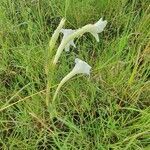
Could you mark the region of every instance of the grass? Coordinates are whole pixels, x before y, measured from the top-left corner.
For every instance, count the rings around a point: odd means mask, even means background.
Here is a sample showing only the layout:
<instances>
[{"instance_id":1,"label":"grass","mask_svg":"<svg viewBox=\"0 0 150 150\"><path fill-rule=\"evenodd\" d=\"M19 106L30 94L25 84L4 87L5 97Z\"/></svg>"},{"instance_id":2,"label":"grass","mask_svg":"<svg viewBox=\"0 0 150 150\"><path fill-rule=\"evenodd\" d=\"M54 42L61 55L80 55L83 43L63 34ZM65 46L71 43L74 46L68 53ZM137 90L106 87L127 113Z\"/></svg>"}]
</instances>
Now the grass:
<instances>
[{"instance_id":1,"label":"grass","mask_svg":"<svg viewBox=\"0 0 150 150\"><path fill-rule=\"evenodd\" d=\"M0 66L0 149L5 150L26 149L30 150L39 149L59 149L63 150L67 149L104 150L150 150L150 60L150 30L150 9L148 0L81 0L44 0L40 1L36 0L31 1L9 0L1 0L0 3ZM53 95L58 84L63 77L71 70L74 65L74 58L78 57L88 62L92 67L92 72L90 78L79 76L74 77L72 80L64 85L59 94L55 103L58 116L54 117L51 108L46 108L45 101L46 77L45 72L45 60L47 52L49 39L63 16L67 19L66 28L78 28L88 23L94 23L102 16L109 22L104 32L100 34L100 41L98 44L90 34L86 34L81 38L76 40L77 49L73 49L70 53L63 52L59 61L58 67L54 77L51 89L51 95Z\"/></svg>"}]
</instances>

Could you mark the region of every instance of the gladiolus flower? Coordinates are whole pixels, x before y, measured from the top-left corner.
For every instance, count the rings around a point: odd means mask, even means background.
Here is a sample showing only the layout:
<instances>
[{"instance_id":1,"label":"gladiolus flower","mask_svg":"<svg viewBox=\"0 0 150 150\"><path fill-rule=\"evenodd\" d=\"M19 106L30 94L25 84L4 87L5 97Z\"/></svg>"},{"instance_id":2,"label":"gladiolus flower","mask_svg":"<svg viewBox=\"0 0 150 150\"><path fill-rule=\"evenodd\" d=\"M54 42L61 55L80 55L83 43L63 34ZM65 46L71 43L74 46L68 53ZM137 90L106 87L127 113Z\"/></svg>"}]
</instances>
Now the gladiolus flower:
<instances>
[{"instance_id":1,"label":"gladiolus flower","mask_svg":"<svg viewBox=\"0 0 150 150\"><path fill-rule=\"evenodd\" d=\"M75 32L75 30L69 29L62 29L61 31L63 34L64 35L62 40L64 40L69 36ZM70 46L72 46L76 48L76 47L73 40L70 40L68 43L67 45L66 43L65 50L67 53L70 49Z\"/></svg>"},{"instance_id":2,"label":"gladiolus flower","mask_svg":"<svg viewBox=\"0 0 150 150\"><path fill-rule=\"evenodd\" d=\"M55 100L58 93L60 89L63 85L65 83L71 78L77 74L85 74L90 75L90 72L91 66L86 63L87 62L80 60L82 59L76 58L75 61L75 65L72 71L62 79L55 92L53 99L53 102Z\"/></svg>"},{"instance_id":3,"label":"gladiolus flower","mask_svg":"<svg viewBox=\"0 0 150 150\"><path fill-rule=\"evenodd\" d=\"M99 37L98 36L99 33L101 33L104 30L105 26L106 26L107 22L106 20L104 21L102 20L102 18L99 21L94 24L89 24L85 26L74 31L74 30L71 30L71 29L65 29L64 31L66 30L67 32L64 32L64 34L65 35L60 45L59 46L53 61L53 64L56 64L63 50L66 49L68 51L69 50L69 47L70 45L76 46L74 45L73 40L74 40L74 38L78 37L89 31L88 32L91 33L99 43ZM67 30L70 30L71 33L68 34L67 32L69 32L69 31L67 31Z\"/></svg>"},{"instance_id":4,"label":"gladiolus flower","mask_svg":"<svg viewBox=\"0 0 150 150\"><path fill-rule=\"evenodd\" d=\"M102 32L104 29L107 23L106 19L104 22L102 19L102 17L99 21L92 25L94 26L90 28L92 29L89 29L89 32L94 36L97 41L98 42L99 42L99 38L98 34Z\"/></svg>"}]
</instances>

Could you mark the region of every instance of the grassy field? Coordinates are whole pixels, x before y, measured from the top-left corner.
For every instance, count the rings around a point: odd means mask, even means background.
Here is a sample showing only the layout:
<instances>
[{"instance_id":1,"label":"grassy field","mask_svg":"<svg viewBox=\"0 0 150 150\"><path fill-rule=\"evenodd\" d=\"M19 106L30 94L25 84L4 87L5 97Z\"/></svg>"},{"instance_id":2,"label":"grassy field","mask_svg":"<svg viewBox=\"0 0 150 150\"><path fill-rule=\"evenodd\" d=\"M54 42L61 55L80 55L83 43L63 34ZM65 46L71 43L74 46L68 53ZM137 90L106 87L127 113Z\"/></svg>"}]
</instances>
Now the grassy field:
<instances>
[{"instance_id":1,"label":"grassy field","mask_svg":"<svg viewBox=\"0 0 150 150\"><path fill-rule=\"evenodd\" d=\"M55 150L150 150L150 42L150 0L52 0L0 0L0 150L46 150L50 149ZM69 53L63 52L57 66L57 70L52 80L51 95L53 95L59 82L74 67L74 60L77 56L90 64L92 68L90 77L80 75L75 77L64 85L61 89L55 102L57 115L53 117L51 109L46 107L45 102L46 77L45 72L46 57L50 38L60 21L62 17L66 18L65 28L69 28L76 29L90 23L94 23L102 17L108 21L106 28L99 36L101 41L97 43L93 36L87 33L75 41L77 48L73 48ZM61 35L54 51L55 52L61 40Z\"/></svg>"}]
</instances>

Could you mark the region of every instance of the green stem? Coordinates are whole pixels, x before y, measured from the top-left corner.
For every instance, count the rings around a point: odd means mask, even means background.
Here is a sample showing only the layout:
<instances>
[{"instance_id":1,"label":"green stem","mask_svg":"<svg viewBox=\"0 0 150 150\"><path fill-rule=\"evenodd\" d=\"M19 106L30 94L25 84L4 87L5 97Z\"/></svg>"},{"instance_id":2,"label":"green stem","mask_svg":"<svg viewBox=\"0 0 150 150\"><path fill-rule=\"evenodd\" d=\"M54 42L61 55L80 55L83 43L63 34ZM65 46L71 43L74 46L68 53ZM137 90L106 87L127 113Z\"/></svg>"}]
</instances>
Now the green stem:
<instances>
[{"instance_id":1,"label":"green stem","mask_svg":"<svg viewBox=\"0 0 150 150\"><path fill-rule=\"evenodd\" d=\"M52 63L49 67L47 76L47 80L46 91L46 105L48 106L49 105L50 97L50 90L52 83L53 76L55 71L55 67Z\"/></svg>"},{"instance_id":2,"label":"green stem","mask_svg":"<svg viewBox=\"0 0 150 150\"><path fill-rule=\"evenodd\" d=\"M47 74L47 78L46 93L46 103L47 107L49 105L50 97L50 91L52 79L54 71L54 67L55 68L51 61L52 56L53 54L53 50L57 40L59 36L59 34L65 22L65 19L62 19L56 30L54 32L54 34L53 34L49 43L49 49L47 55L47 60L45 70L46 76Z\"/></svg>"},{"instance_id":3,"label":"green stem","mask_svg":"<svg viewBox=\"0 0 150 150\"><path fill-rule=\"evenodd\" d=\"M50 94L50 92L51 83L48 77L47 79L46 92L46 106L50 105L49 104Z\"/></svg>"}]
</instances>

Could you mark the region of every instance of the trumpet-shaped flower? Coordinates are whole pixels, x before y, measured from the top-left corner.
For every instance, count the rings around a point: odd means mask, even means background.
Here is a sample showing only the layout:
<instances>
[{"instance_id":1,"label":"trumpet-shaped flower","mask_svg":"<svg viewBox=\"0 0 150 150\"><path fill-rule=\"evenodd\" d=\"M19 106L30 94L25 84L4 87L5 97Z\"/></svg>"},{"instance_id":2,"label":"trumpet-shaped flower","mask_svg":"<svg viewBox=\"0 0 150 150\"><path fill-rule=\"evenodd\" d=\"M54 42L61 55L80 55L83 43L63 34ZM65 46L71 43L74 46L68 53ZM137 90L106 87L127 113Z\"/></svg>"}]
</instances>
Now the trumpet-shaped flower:
<instances>
[{"instance_id":1,"label":"trumpet-shaped flower","mask_svg":"<svg viewBox=\"0 0 150 150\"><path fill-rule=\"evenodd\" d=\"M87 32L91 33L99 43L99 39L98 34L102 32L104 29L107 23L106 19L104 22L102 19L102 17L99 21L94 24L90 24L86 25L83 27L76 30L70 30L69 28L70 32L69 30L68 32L66 28L64 31L66 30L67 32L63 32L66 34L64 34L65 36L62 41L60 45L59 46L53 61L53 64L56 64L63 50L66 49L67 51L69 50L69 46L71 45L75 46L73 42L74 38L78 37L82 35Z\"/></svg>"},{"instance_id":2,"label":"trumpet-shaped flower","mask_svg":"<svg viewBox=\"0 0 150 150\"><path fill-rule=\"evenodd\" d=\"M53 99L53 102L55 100L58 93L60 89L63 85L65 83L71 78L77 74L85 74L90 75L90 72L91 66L86 63L87 62L80 60L82 59L76 58L75 61L75 65L72 71L62 79L55 92Z\"/></svg>"},{"instance_id":3,"label":"trumpet-shaped flower","mask_svg":"<svg viewBox=\"0 0 150 150\"><path fill-rule=\"evenodd\" d=\"M107 23L106 19L105 21L103 21L102 17L99 21L94 24L93 25L91 28L90 30L89 28L89 32L94 36L97 41L98 43L99 41L99 39L98 34L102 32L104 29Z\"/></svg>"},{"instance_id":4,"label":"trumpet-shaped flower","mask_svg":"<svg viewBox=\"0 0 150 150\"><path fill-rule=\"evenodd\" d=\"M87 62L80 60L82 59L76 58L75 61L76 64L72 71L76 74L81 74L79 73L90 75L90 72L91 66L86 63Z\"/></svg>"},{"instance_id":5,"label":"trumpet-shaped flower","mask_svg":"<svg viewBox=\"0 0 150 150\"><path fill-rule=\"evenodd\" d=\"M62 29L61 31L63 34L64 35L62 40L64 40L69 36L75 32L75 30L69 29ZM73 40L75 39L71 40L67 43L65 47L65 51L68 52L70 50L70 46L72 46L76 48L76 47Z\"/></svg>"}]
</instances>

